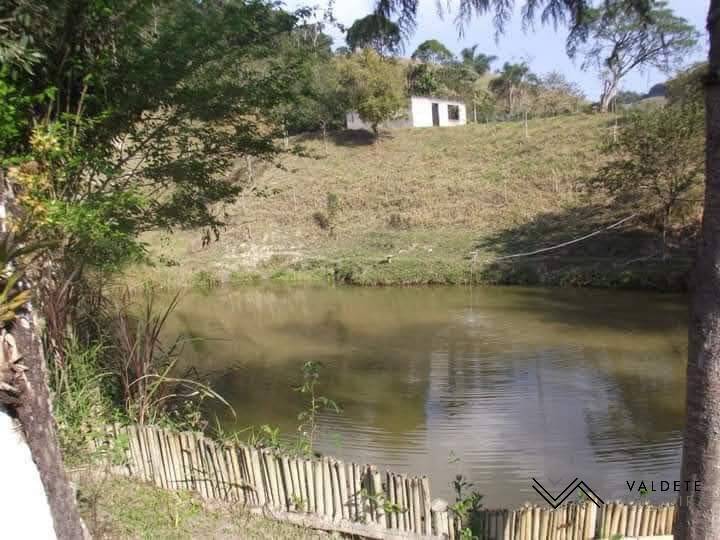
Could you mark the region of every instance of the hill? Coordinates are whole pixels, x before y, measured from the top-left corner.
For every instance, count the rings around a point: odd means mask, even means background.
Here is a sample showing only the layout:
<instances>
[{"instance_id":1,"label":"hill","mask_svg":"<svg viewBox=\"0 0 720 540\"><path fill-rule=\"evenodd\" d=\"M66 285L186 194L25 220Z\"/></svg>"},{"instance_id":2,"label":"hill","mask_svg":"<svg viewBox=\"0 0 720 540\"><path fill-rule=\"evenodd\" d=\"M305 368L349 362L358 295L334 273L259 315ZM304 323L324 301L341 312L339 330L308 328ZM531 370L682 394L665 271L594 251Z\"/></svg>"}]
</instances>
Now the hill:
<instances>
[{"instance_id":1,"label":"hill","mask_svg":"<svg viewBox=\"0 0 720 540\"><path fill-rule=\"evenodd\" d=\"M281 167L253 164L251 189L232 206L222 209L229 223L218 239L205 247L198 231L146 237L159 263L155 268L133 270L131 279L209 285L221 281L245 282L265 278L280 280L329 280L366 285L457 283L528 283L673 288L682 288L688 263L687 246L676 246L668 260L656 257L659 238L640 224L632 223L567 248L532 257L498 260L501 256L551 246L602 228L628 215L601 195L587 192L586 181L604 160L600 147L611 135L613 125L609 118L593 114L530 120L526 139L522 123L475 124L457 128L407 129L386 132L378 145L362 132L338 132L328 139L327 150L321 139L310 135L295 140L310 157L284 156ZM248 172L245 163L236 172L239 181L247 182Z\"/></svg>"}]
</instances>

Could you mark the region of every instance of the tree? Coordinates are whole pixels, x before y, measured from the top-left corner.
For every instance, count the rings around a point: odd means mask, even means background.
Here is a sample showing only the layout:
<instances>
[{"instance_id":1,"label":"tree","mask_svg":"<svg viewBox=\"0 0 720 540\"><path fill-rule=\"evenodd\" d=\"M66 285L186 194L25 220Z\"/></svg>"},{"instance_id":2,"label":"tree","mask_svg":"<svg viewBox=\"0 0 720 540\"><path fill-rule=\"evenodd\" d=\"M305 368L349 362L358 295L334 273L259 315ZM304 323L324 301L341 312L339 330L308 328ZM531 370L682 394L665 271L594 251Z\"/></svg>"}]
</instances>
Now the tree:
<instances>
[{"instance_id":1,"label":"tree","mask_svg":"<svg viewBox=\"0 0 720 540\"><path fill-rule=\"evenodd\" d=\"M538 81L536 76L531 73L529 66L525 62L517 63L510 63L506 62L497 77L491 81L489 87L491 91L497 95L499 99L505 100L506 105L505 110L511 117L516 111L518 102L526 97L532 85Z\"/></svg>"},{"instance_id":2,"label":"tree","mask_svg":"<svg viewBox=\"0 0 720 540\"><path fill-rule=\"evenodd\" d=\"M438 78L437 70L430 65L426 64L413 64L408 67L407 74L407 81L408 94L412 95L429 96L436 95L442 86Z\"/></svg>"},{"instance_id":3,"label":"tree","mask_svg":"<svg viewBox=\"0 0 720 540\"><path fill-rule=\"evenodd\" d=\"M279 151L273 142L278 131L263 113L291 97L290 84L296 73L277 66L272 57L278 37L292 31L298 19L264 1L196 2L192 0L120 3L65 0L49 3L36 0L8 0L0 8L0 92L4 98L0 110L0 168L11 166L18 209L12 227L25 235L24 242L38 242L45 246L34 269L42 277L43 290L35 295L41 309L48 310L50 298L61 297L66 308L46 331L59 328L59 334L47 340L58 363L70 318L77 315L79 285L89 271L99 275L145 256L140 234L151 229L185 227L220 227L223 217L215 212L218 204L234 200L240 189L227 174L238 157L250 155L272 158ZM39 469L53 515L57 535L62 538L81 538L82 532L72 490L65 477L50 406L45 363L31 320L18 327L17 344L25 364L25 391L14 408Z\"/></svg>"},{"instance_id":4,"label":"tree","mask_svg":"<svg viewBox=\"0 0 720 540\"><path fill-rule=\"evenodd\" d=\"M397 117L407 104L405 94L405 83L401 67L394 62L383 58L373 50L366 49L348 58L341 65L340 69L342 85L348 90L348 101L364 121L371 124L373 132L377 139L380 124Z\"/></svg>"},{"instance_id":5,"label":"tree","mask_svg":"<svg viewBox=\"0 0 720 540\"><path fill-rule=\"evenodd\" d=\"M697 44L697 31L684 19L674 15L672 11L666 7L666 2L655 2L646 17L627 13L622 4L610 4L605 8L589 10L587 15L589 23L589 43L582 41L578 37L568 40L568 53L573 58L579 51L586 57L582 64L583 70L592 67L597 69L603 79L603 88L600 100L601 112L607 112L618 91L621 80L632 70L653 67L667 71L682 61Z\"/></svg>"},{"instance_id":6,"label":"tree","mask_svg":"<svg viewBox=\"0 0 720 540\"><path fill-rule=\"evenodd\" d=\"M412 54L412 59L431 64L448 64L454 61L454 54L443 44L435 39L423 41Z\"/></svg>"},{"instance_id":7,"label":"tree","mask_svg":"<svg viewBox=\"0 0 720 540\"><path fill-rule=\"evenodd\" d=\"M593 186L605 189L621 204L644 216L655 225L662 235L662 250L664 255L667 247L667 236L674 214L693 209L701 183L704 170L703 149L702 141L704 132L702 109L695 104L669 106L631 114L623 126L617 141L609 150L615 158L602 168L593 180Z\"/></svg>"},{"instance_id":8,"label":"tree","mask_svg":"<svg viewBox=\"0 0 720 540\"><path fill-rule=\"evenodd\" d=\"M374 13L357 20L348 28L346 36L346 41L350 49L353 51L364 48L370 48L376 51L380 56L389 56L400 54L403 50L403 35L399 25L379 13Z\"/></svg>"},{"instance_id":9,"label":"tree","mask_svg":"<svg viewBox=\"0 0 720 540\"><path fill-rule=\"evenodd\" d=\"M534 113L541 116L553 116L577 112L584 99L584 95L577 85L567 80L565 76L558 72L551 72L541 78L539 82L535 87L535 91L532 100L531 108Z\"/></svg>"},{"instance_id":10,"label":"tree","mask_svg":"<svg viewBox=\"0 0 720 540\"><path fill-rule=\"evenodd\" d=\"M674 536L678 540L712 540L720 538L720 468L718 464L720 441L716 435L720 429L720 295L720 168L720 0L710 0L707 22L709 39L708 70L704 80L705 122L706 126L705 155L706 159L704 208L701 229L691 286L686 405L687 415L683 449L681 476L681 503ZM531 20L543 6L542 20L561 22L567 17L573 38L590 35L587 23L587 3L583 0L525 0L524 15ZM459 20L467 20L472 14L493 11L500 31L512 15L514 3L503 0L459 0ZM378 0L377 7L383 13L401 12L401 20L414 21L418 3L401 0ZM618 0L615 4L629 16L648 18L649 3L643 0ZM695 482L699 483L702 491L694 490Z\"/></svg>"},{"instance_id":11,"label":"tree","mask_svg":"<svg viewBox=\"0 0 720 540\"><path fill-rule=\"evenodd\" d=\"M497 60L497 57L492 55L486 55L482 53L476 53L478 45L477 44L467 48L463 48L460 53L462 63L475 71L480 77L490 71L492 63Z\"/></svg>"}]
</instances>

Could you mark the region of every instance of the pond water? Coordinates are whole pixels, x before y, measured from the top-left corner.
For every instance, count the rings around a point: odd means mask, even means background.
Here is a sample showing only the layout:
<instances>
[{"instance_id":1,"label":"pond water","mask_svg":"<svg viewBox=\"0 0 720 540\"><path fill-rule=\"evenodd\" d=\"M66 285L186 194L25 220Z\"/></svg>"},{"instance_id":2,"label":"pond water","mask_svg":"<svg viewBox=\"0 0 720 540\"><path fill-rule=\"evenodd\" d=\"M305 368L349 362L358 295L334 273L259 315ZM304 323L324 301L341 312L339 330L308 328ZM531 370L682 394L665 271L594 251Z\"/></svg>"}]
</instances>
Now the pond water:
<instances>
[{"instance_id":1,"label":"pond water","mask_svg":"<svg viewBox=\"0 0 720 540\"><path fill-rule=\"evenodd\" d=\"M484 497L486 507L514 506L527 501L542 502L530 486L533 477L557 492L578 476L604 499L633 499L626 482L678 480L685 397L686 313L684 297L611 291L505 288L427 288L403 289L317 288L240 288L184 296L170 324L170 331L194 338L183 348L183 361L201 371L236 410L237 418L221 407L215 411L226 430L238 430L250 425L270 424L293 435L303 398L291 389L301 382L301 365L308 360L322 361L320 393L340 403L343 414L321 414L318 449L342 459L430 477L433 495L451 497L451 480L462 473Z\"/></svg>"}]
</instances>

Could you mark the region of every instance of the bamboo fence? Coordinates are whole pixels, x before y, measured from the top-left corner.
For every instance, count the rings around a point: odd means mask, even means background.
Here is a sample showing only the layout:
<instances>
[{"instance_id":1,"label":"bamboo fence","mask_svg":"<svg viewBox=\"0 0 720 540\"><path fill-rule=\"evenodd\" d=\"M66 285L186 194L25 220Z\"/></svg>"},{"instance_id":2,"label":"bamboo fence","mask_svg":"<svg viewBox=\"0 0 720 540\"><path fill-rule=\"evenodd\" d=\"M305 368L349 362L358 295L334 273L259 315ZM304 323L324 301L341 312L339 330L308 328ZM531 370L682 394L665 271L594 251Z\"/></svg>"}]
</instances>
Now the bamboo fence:
<instances>
[{"instance_id":1,"label":"bamboo fence","mask_svg":"<svg viewBox=\"0 0 720 540\"><path fill-rule=\"evenodd\" d=\"M460 521L445 501L431 498L429 478L379 471L375 466L347 463L328 457L313 459L282 455L269 450L236 444L221 444L196 432L176 432L149 426L116 426L109 427L106 439L94 442L96 446L108 445L112 439L126 439L124 464L110 466L113 473L142 480L166 489L194 491L205 499L230 502L261 510L270 517L314 528L377 539L438 539L461 540ZM671 535L676 512L674 503L664 505L608 503L599 509L592 501L566 504L556 509L528 504L516 510L482 510L476 521L483 530L474 532L480 540L578 540L632 538Z\"/></svg>"}]
</instances>

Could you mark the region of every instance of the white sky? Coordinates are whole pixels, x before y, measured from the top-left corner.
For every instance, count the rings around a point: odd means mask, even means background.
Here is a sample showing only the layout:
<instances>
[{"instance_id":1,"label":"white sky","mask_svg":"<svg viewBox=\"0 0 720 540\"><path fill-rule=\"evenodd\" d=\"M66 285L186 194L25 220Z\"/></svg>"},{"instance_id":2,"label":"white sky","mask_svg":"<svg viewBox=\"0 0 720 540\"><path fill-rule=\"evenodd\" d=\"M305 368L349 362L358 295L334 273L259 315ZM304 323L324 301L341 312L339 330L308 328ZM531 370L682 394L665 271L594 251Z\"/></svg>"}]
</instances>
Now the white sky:
<instances>
[{"instance_id":1,"label":"white sky","mask_svg":"<svg viewBox=\"0 0 720 540\"><path fill-rule=\"evenodd\" d=\"M562 72L571 80L579 84L590 99L597 99L600 93L601 86L594 71L583 72L580 68L580 59L574 63L566 56L565 47L566 29L561 27L556 31L550 26L536 25L535 31L529 29L523 33L519 12L523 0L516 0L517 13L504 35L495 42L495 31L490 16L475 18L466 25L464 37L459 37L452 11L442 18L438 15L437 0L420 0L419 14L417 28L406 47L405 53L408 57L420 43L428 39L438 39L456 54L464 47L478 44L478 51L498 56L499 60L493 66L498 69L505 61L528 61L534 72L542 74L555 70ZM696 27L702 34L702 42L695 54L687 58L687 64L701 60L707 56L707 40L704 28L710 0L668 0L669 7ZM351 25L353 21L366 15L372 11L376 0L335 0L334 14L339 22L347 26ZM645 92L654 84L666 80L666 75L653 69L629 74L623 82L623 89ZM302 6L327 6L327 0L285 0L287 7L293 9ZM344 36L336 30L329 32L334 38L334 46L344 45ZM442 4L447 4L446 0L441 0Z\"/></svg>"}]
</instances>

